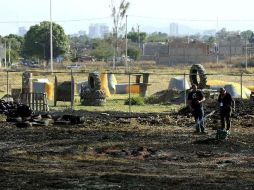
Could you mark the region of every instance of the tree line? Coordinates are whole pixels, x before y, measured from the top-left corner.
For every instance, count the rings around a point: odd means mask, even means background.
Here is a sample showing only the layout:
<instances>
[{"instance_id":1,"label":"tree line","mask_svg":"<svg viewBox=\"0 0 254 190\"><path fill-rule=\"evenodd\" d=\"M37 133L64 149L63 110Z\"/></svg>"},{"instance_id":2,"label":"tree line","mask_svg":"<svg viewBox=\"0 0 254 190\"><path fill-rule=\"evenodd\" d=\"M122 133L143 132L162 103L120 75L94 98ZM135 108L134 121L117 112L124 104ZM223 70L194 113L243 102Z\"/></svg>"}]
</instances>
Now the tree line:
<instances>
[{"instance_id":1,"label":"tree line","mask_svg":"<svg viewBox=\"0 0 254 190\"><path fill-rule=\"evenodd\" d=\"M127 16L127 12L130 6L129 2L125 0L119 0L117 5L113 0L111 0L111 4L110 6L113 23L112 32L108 34L105 34L104 38L100 38L94 39L90 38L86 35L76 36L66 35L62 26L53 22L53 57L62 56L67 60L78 61L81 56L92 56L98 60L106 60L125 55L126 47L126 35L124 31L126 22L124 20ZM10 59L10 62L16 62L21 58L25 59L36 60L40 59L49 62L50 58L50 22L44 21L31 27L24 37L13 34L4 37L0 36L0 43L4 44L4 47L8 48L7 54ZM149 34L145 32L139 31L139 26L138 29L132 28L130 32L127 33L128 46L127 47L127 55L131 58L135 60L140 57L142 50L142 44L148 42L160 42L167 43L176 38L168 35L167 33L160 32L156 32ZM251 30L241 32L237 31L228 31L224 28L223 28L214 35L203 35L197 34L189 36L176 37L182 40L191 39L203 41L211 45L221 39L228 39L236 35L240 35L243 39L254 42L254 36Z\"/></svg>"},{"instance_id":2,"label":"tree line","mask_svg":"<svg viewBox=\"0 0 254 190\"><path fill-rule=\"evenodd\" d=\"M78 61L79 57L86 56L92 56L99 60L106 60L111 58L114 56L115 40L113 34L107 34L102 38L98 38L94 39L90 38L86 35L76 36L66 35L63 28L59 24L53 23L53 57L55 58L60 55L64 56L65 59L73 61ZM13 34L8 35L4 37L0 36L0 43L6 44L7 50L7 54L9 54L9 45L10 47L10 54L11 62L17 62L20 58L29 59L38 59L48 61L50 60L50 22L45 21L31 27L24 37ZM142 44L148 42L167 42L177 37L172 37L165 33L159 32L155 32L150 34L138 31L133 28L127 34L128 43L127 54L133 59L138 59L141 54ZM219 39L227 39L233 36L240 35L241 38L245 40L254 41L253 31L249 30L241 32L235 31L227 31L224 27L213 36L199 34L188 36L188 38L203 41L207 43L212 44ZM116 56L120 56L125 54L125 35L119 35L117 45L117 52ZM183 39L187 39L186 35L178 38Z\"/></svg>"}]
</instances>

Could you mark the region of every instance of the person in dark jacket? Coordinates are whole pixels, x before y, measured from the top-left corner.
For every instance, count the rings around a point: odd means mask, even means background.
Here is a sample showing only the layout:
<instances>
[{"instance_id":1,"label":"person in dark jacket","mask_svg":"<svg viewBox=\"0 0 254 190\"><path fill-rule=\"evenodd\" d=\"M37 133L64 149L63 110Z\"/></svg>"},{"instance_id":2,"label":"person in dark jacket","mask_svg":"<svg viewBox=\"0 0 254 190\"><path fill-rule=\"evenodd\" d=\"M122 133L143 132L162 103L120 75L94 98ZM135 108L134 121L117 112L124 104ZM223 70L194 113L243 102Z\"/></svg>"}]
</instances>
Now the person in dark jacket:
<instances>
[{"instance_id":1,"label":"person in dark jacket","mask_svg":"<svg viewBox=\"0 0 254 190\"><path fill-rule=\"evenodd\" d=\"M205 133L204 118L204 111L202 102L206 100L205 99L204 95L202 91L197 89L197 85L193 84L191 88L192 90L189 92L188 97L188 105L194 117L196 124L196 132L200 132Z\"/></svg>"},{"instance_id":2,"label":"person in dark jacket","mask_svg":"<svg viewBox=\"0 0 254 190\"><path fill-rule=\"evenodd\" d=\"M221 129L224 130L225 128L225 122L226 124L226 129L227 131L230 130L231 126L231 117L233 101L231 96L224 88L220 88L219 93L218 101L220 108L221 125Z\"/></svg>"}]
</instances>

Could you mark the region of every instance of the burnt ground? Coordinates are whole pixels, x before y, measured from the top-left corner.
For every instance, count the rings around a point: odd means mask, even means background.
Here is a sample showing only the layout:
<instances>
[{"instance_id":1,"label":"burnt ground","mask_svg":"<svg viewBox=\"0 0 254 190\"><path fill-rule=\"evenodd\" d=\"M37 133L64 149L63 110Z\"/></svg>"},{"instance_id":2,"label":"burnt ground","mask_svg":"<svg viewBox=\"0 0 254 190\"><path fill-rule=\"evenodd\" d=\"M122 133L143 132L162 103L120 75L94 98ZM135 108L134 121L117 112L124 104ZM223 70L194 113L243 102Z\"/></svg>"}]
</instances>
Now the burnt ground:
<instances>
[{"instance_id":1,"label":"burnt ground","mask_svg":"<svg viewBox=\"0 0 254 190\"><path fill-rule=\"evenodd\" d=\"M85 123L77 125L54 125L46 127L36 126L25 128L17 128L14 124L1 122L0 131L0 189L231 189L254 189L254 135L253 112L252 107L244 108L249 104L238 103L238 109L233 116L233 125L229 139L221 141L215 139L216 128L219 126L217 113L207 120L207 134L203 135L194 134L193 121L188 112L184 108L177 113L162 114L158 113L136 114L90 112L81 111L73 113L85 115ZM215 108L207 106L207 112Z\"/></svg>"}]
</instances>

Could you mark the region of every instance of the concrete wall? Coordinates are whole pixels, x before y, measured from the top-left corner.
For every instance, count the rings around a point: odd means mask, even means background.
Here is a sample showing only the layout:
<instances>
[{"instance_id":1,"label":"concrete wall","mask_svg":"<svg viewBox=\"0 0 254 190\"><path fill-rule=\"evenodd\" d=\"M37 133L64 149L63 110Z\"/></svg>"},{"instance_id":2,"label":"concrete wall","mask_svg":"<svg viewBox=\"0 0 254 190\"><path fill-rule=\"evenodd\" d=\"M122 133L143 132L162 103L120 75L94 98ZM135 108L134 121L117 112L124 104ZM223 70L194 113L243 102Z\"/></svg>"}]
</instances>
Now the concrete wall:
<instances>
[{"instance_id":1,"label":"concrete wall","mask_svg":"<svg viewBox=\"0 0 254 190\"><path fill-rule=\"evenodd\" d=\"M181 63L191 63L212 62L216 61L217 57L217 53L214 47L209 46L208 44L197 41L192 41L188 43L184 41L176 40L169 43L148 43L144 44L144 48L143 55L140 59L147 60L155 60L157 64L162 64L169 65ZM223 59L236 56L242 56L245 52L244 48L246 45L244 40L240 39L237 35L236 37L232 37L226 40L219 40L219 49L218 56L220 60Z\"/></svg>"},{"instance_id":2,"label":"concrete wall","mask_svg":"<svg viewBox=\"0 0 254 190\"><path fill-rule=\"evenodd\" d=\"M242 39L239 38L241 37L233 37L235 38L231 38L224 40L220 40L219 45L219 53L225 56L242 56L244 53L245 46L249 44L248 41L246 41Z\"/></svg>"},{"instance_id":3,"label":"concrete wall","mask_svg":"<svg viewBox=\"0 0 254 190\"><path fill-rule=\"evenodd\" d=\"M195 63L207 61L212 59L209 55L209 48L210 48L207 44L199 42L196 41L187 43L188 42L174 42L174 41L160 48L161 51L157 54L157 58L156 60L157 64L163 64L170 65L180 63Z\"/></svg>"}]
</instances>

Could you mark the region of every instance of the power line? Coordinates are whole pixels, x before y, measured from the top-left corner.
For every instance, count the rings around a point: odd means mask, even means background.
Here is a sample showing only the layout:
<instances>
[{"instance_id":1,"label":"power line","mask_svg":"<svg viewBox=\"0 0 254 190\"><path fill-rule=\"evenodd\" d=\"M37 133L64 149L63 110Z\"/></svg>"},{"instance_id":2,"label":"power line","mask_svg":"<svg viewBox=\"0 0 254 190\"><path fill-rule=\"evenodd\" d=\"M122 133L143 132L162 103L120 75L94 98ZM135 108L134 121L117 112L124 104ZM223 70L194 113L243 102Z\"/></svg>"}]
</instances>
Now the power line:
<instances>
[{"instance_id":1,"label":"power line","mask_svg":"<svg viewBox=\"0 0 254 190\"><path fill-rule=\"evenodd\" d=\"M111 17L102 17L98 18L87 18L79 19L63 20L54 20L54 22L59 22L63 23L70 22L80 22L85 21L100 20L108 19ZM0 21L0 24L10 24L25 23L38 23L42 22L42 20L38 21L40 20L34 21L18 21L12 20L14 21Z\"/></svg>"},{"instance_id":2,"label":"power line","mask_svg":"<svg viewBox=\"0 0 254 190\"><path fill-rule=\"evenodd\" d=\"M80 19L66 20L57 20L54 22L78 22L83 21L98 20L102 20L112 18L110 17L103 17L99 18L94 18Z\"/></svg>"},{"instance_id":3,"label":"power line","mask_svg":"<svg viewBox=\"0 0 254 190\"><path fill-rule=\"evenodd\" d=\"M145 16L133 15L129 15L130 17L139 18L155 20L163 20L180 21L197 22L217 22L217 18L213 19L191 19L179 18L175 18L159 17L151 17ZM220 22L254 22L254 19L227 19L219 18Z\"/></svg>"},{"instance_id":4,"label":"power line","mask_svg":"<svg viewBox=\"0 0 254 190\"><path fill-rule=\"evenodd\" d=\"M141 16L137 15L129 15L129 17L146 19L155 20L164 20L189 22L217 22L218 20L217 18L213 19L195 19L177 18L158 17ZM112 17L99 17L97 18L85 18L77 19L59 20L54 20L54 22L64 23L73 22L91 21L96 20L100 20L109 19ZM20 21L12 20L8 21L0 21L0 24L11 24L28 23L26 24L33 23L39 23L43 21L41 20L29 20L31 21L26 20ZM254 19L226 19L220 18L219 21L222 22L254 22Z\"/></svg>"}]
</instances>

